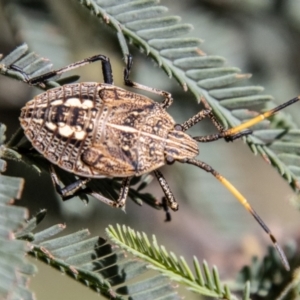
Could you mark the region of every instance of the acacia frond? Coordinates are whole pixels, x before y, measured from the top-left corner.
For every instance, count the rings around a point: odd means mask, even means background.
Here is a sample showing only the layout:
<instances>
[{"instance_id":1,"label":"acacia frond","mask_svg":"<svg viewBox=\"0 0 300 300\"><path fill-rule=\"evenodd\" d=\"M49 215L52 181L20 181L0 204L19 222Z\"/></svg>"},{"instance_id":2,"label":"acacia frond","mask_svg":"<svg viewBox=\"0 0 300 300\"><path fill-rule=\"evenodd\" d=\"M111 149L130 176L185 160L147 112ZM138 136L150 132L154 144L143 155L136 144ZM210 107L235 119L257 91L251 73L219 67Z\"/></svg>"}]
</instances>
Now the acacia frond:
<instances>
[{"instance_id":1,"label":"acacia frond","mask_svg":"<svg viewBox=\"0 0 300 300\"><path fill-rule=\"evenodd\" d=\"M136 232L129 227L117 225L116 229L112 226L106 229L106 233L111 241L119 246L123 249L137 257L150 264L149 268L156 270L173 280L183 285L193 292L210 297L232 300L237 299L236 296L232 295L227 285L222 283L219 276L217 268L214 266L211 271L207 263L204 261L201 268L198 260L195 256L193 259L194 273L188 265L184 257L180 256L179 258L172 252L168 252L164 246L159 245L154 235L153 235L151 243L145 233ZM247 290L249 289L248 283L245 287L245 291L243 300L247 300L249 299Z\"/></svg>"},{"instance_id":2,"label":"acacia frond","mask_svg":"<svg viewBox=\"0 0 300 300\"><path fill-rule=\"evenodd\" d=\"M39 76L48 72L52 70L52 63L47 59L42 57L35 53L28 50L28 44L22 44L1 60L0 61L0 73L6 76L10 77L26 82L26 80L30 79L34 77ZM62 80L59 80L60 75L58 75L51 78L51 80L47 81L47 85L44 89L56 87L62 84L70 83L77 80L80 77L74 76L67 77ZM23 72L27 75L27 78L24 78L23 74L17 70L15 70L11 67L12 65L19 68ZM40 85L39 88L43 88Z\"/></svg>"},{"instance_id":3,"label":"acacia frond","mask_svg":"<svg viewBox=\"0 0 300 300\"><path fill-rule=\"evenodd\" d=\"M22 299L31 300L35 299L34 294L29 290L28 285L30 277L36 273L36 269L34 265L28 262L25 255L30 248L27 242L16 240L14 232L24 227L24 223L28 215L27 209L20 207L11 205L15 199L20 199L24 183L22 178L6 176L2 174L6 168L6 162L1 159L2 145L5 138L4 134L5 130L5 126L0 123L0 233L0 299Z\"/></svg>"},{"instance_id":4,"label":"acacia frond","mask_svg":"<svg viewBox=\"0 0 300 300\"><path fill-rule=\"evenodd\" d=\"M141 300L149 299L154 300L177 300L181 299L177 292L173 282L175 281L184 286L192 292L214 298L232 300L239 299L230 292L228 285L222 283L215 265L211 271L207 264L204 260L201 268L196 256L193 260L194 266L194 273L181 255L178 259L173 252L168 252L164 246L159 246L154 235L151 243L146 235L134 231L128 227L117 225L117 229L111 226L105 230L111 243L100 237L89 237L89 230L83 230L56 238L55 236L63 231L67 226L58 224L36 233L31 233L45 216L46 211L42 210L34 217L28 221L27 225L18 230L16 235L18 239L30 241L31 246L28 253L47 264L97 292L109 299L123 299L129 297L130 299ZM250 286L248 282L244 286L244 295L242 300L250 300L249 295Z\"/></svg>"},{"instance_id":5,"label":"acacia frond","mask_svg":"<svg viewBox=\"0 0 300 300\"><path fill-rule=\"evenodd\" d=\"M129 296L133 299L150 299L181 300L169 279L159 274L154 275L150 272L146 262L138 261L134 258L127 255L126 252L110 244L102 238L98 237L90 237L89 231L85 229L78 232L73 233L56 238L55 236L63 231L67 226L58 224L36 233L32 233L40 221L44 217L46 212L43 210L36 216L27 222L27 226L18 232L18 239L30 240L31 244L31 248L28 253L63 273L80 282L109 299L123 299ZM134 283L130 282L134 279Z\"/></svg>"}]
</instances>

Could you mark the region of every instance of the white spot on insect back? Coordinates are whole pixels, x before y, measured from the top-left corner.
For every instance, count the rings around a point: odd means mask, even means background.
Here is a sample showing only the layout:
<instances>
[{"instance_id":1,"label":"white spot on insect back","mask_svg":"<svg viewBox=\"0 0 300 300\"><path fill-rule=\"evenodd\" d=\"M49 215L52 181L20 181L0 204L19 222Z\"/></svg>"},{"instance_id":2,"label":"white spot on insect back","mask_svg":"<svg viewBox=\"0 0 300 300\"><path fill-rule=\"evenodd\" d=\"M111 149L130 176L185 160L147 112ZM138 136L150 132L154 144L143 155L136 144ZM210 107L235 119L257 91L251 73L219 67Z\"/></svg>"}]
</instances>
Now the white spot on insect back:
<instances>
[{"instance_id":1,"label":"white spot on insect back","mask_svg":"<svg viewBox=\"0 0 300 300\"><path fill-rule=\"evenodd\" d=\"M65 103L66 106L77 107L81 107L82 105L82 104L79 98L70 98L66 100Z\"/></svg>"},{"instance_id":2,"label":"white spot on insect back","mask_svg":"<svg viewBox=\"0 0 300 300\"><path fill-rule=\"evenodd\" d=\"M43 123L43 119L37 118L33 119L33 121L34 123L42 125Z\"/></svg>"},{"instance_id":3,"label":"white spot on insect back","mask_svg":"<svg viewBox=\"0 0 300 300\"><path fill-rule=\"evenodd\" d=\"M93 108L94 106L94 105L93 101L89 100L84 100L82 104L82 108L86 109L87 108Z\"/></svg>"},{"instance_id":4,"label":"white spot on insect back","mask_svg":"<svg viewBox=\"0 0 300 300\"><path fill-rule=\"evenodd\" d=\"M65 125L63 126L58 128L58 132L62 137L66 137L67 138L72 136L72 138L75 138L77 140L83 140L86 136L86 132L84 130L76 131L76 130L73 126Z\"/></svg>"},{"instance_id":5,"label":"white spot on insect back","mask_svg":"<svg viewBox=\"0 0 300 300\"><path fill-rule=\"evenodd\" d=\"M61 127L59 127L58 131L61 136L66 137L70 137L74 132L74 131L71 126L67 125Z\"/></svg>"},{"instance_id":6,"label":"white spot on insect back","mask_svg":"<svg viewBox=\"0 0 300 300\"><path fill-rule=\"evenodd\" d=\"M51 122L47 122L46 121L45 126L52 131L54 131L57 127L57 125Z\"/></svg>"},{"instance_id":7,"label":"white spot on insect back","mask_svg":"<svg viewBox=\"0 0 300 300\"><path fill-rule=\"evenodd\" d=\"M39 101L38 100L36 106L37 104L38 108L43 108L48 107L48 103L43 103ZM35 107L34 103L33 105L30 105L30 107L34 108Z\"/></svg>"},{"instance_id":8,"label":"white spot on insect back","mask_svg":"<svg viewBox=\"0 0 300 300\"><path fill-rule=\"evenodd\" d=\"M55 106L63 104L63 102L60 98L60 100L55 100L51 102L51 105Z\"/></svg>"},{"instance_id":9,"label":"white spot on insect back","mask_svg":"<svg viewBox=\"0 0 300 300\"><path fill-rule=\"evenodd\" d=\"M85 138L86 134L86 132L82 130L83 131L78 131L74 132L74 138L77 140L83 140Z\"/></svg>"}]
</instances>

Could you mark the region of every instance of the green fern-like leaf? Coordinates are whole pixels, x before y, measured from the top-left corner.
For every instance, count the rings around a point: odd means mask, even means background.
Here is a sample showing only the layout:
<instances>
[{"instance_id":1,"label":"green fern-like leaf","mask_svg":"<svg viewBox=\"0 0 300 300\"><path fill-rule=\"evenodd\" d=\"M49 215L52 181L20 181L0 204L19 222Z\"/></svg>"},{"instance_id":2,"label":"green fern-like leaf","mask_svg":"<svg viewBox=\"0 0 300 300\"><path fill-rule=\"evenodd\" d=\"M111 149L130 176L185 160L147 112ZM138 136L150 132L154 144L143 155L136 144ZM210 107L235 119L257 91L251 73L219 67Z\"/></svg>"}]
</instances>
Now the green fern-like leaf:
<instances>
[{"instance_id":1,"label":"green fern-like leaf","mask_svg":"<svg viewBox=\"0 0 300 300\"><path fill-rule=\"evenodd\" d=\"M55 236L63 231L67 226L58 224L36 233L31 233L44 217L47 211L42 210L33 218L28 221L26 226L16 232L19 240L31 240L31 246L28 253L47 264L97 292L109 299L121 299L126 298L139 300L152 299L177 300L181 299L174 287L173 281L180 283L195 293L215 298L233 300L238 299L230 291L228 285L222 283L216 267L210 269L204 260L201 268L196 256L193 260L194 266L194 273L190 268L182 256L178 258L175 254L166 250L164 246L158 245L155 236L151 243L146 235L135 231L128 227L117 225L116 230L112 225L106 230L110 243L102 238L89 236L88 230L83 230L56 238ZM244 287L244 296L241 300L249 300L249 282ZM153 270L160 273L153 274Z\"/></svg>"},{"instance_id":2,"label":"green fern-like leaf","mask_svg":"<svg viewBox=\"0 0 300 300\"><path fill-rule=\"evenodd\" d=\"M135 45L144 50L157 61L169 76L174 76L184 88L192 91L200 102L200 95L204 95L216 113L225 125L233 125L250 118L257 113L248 109L268 101L272 97L260 95L262 88L254 86L240 86L240 81L249 78L248 74L240 75L238 69L224 66L224 58L217 56L205 56L199 48L200 40L186 37L178 38L180 34L184 34L192 28L189 24L181 26L179 16L166 16L167 8L157 5L157 1L82 1L91 11L95 12L116 30L123 53L128 53L127 40L131 40ZM253 151L261 153L265 159L277 166L281 174L285 176L295 189L300 174L299 157L298 129L289 130L277 128L277 124L286 128L293 127L282 114L273 118L273 129L267 128L270 122L264 121L255 127L254 135L246 139ZM82 256L76 257L71 261L65 262L64 251L59 248L66 245L66 241L79 243L84 241L85 233L79 233L64 240L58 240L49 244L54 248L41 248L41 242L47 240L62 230L63 225L55 226L46 231L32 235L31 231L40 220L34 219L16 235L20 237L35 241L36 248L34 253L54 266L76 277L76 268L72 269L73 264L77 266L82 260ZM195 276L182 258L178 258L161 247L157 245L158 251L166 260L186 276L187 280L200 282L200 286L207 286L211 290L224 292L226 300L231 298L228 286L220 284L216 270L211 270L203 263L202 271L198 262L194 262ZM41 74L50 69L49 62L44 61L37 56L34 60L32 55L27 57L28 52L18 48L14 54L0 62L0 69L5 75L24 80L20 74L6 67L12 64L26 68L31 77ZM7 145L0 148L1 156L12 159L21 160L27 163L33 163L36 170L48 170L48 162L35 153L22 152L18 147L23 142L20 130ZM146 287L161 282L163 278L159 277L131 287L130 295L135 294L136 298L144 299ZM98 187L96 183L95 189L99 188L104 195L114 198L119 187L118 181L104 180ZM79 279L96 289L94 283L94 274L82 272ZM140 199L146 200L145 196L132 190L130 196L140 204ZM113 297L106 283L97 288L109 297ZM61 174L63 182L74 181L71 174ZM2 177L3 187L7 193L10 179ZM250 291L248 282L242 299L249 299ZM288 289L299 281L295 280L289 282L284 288ZM46 87L57 86L56 77ZM118 290L119 294L124 294L128 293L126 285L123 290ZM135 268L130 262L130 268L126 269L127 279L130 270ZM158 207L157 203L149 196L149 202ZM148 180L140 182L140 187L144 187ZM56 256L52 256L52 249L57 249ZM72 82L75 78L68 79L64 82ZM91 253L87 250L88 262ZM245 278L255 282L256 278ZM0 160L0 167L6 163ZM239 86L232 87L235 81ZM60 84L65 83L59 79ZM80 252L83 257L85 253Z\"/></svg>"},{"instance_id":3,"label":"green fern-like leaf","mask_svg":"<svg viewBox=\"0 0 300 300\"><path fill-rule=\"evenodd\" d=\"M45 211L43 210L36 216L27 222L27 226L18 231L17 235L19 239L26 240L30 240L32 245L29 254L62 272L79 282L80 282L109 299L122 299L130 296L130 299L171 299L178 300L180 299L170 280L163 276L158 274L154 276L148 269L147 262L139 261L132 257L128 257L125 251L113 246L102 238L96 237L90 237L89 230L83 230L56 238L55 236L63 231L66 226L59 224L33 234L32 232L45 215ZM134 283L130 283L133 279Z\"/></svg>"},{"instance_id":4,"label":"green fern-like leaf","mask_svg":"<svg viewBox=\"0 0 300 300\"><path fill-rule=\"evenodd\" d=\"M145 233L139 233L128 227L117 225L116 229L112 226L105 230L109 238L113 243L118 245L123 249L137 257L149 263L149 267L167 276L172 280L184 285L190 290L196 293L210 297L225 299L236 299L236 297L232 295L227 285L226 284L222 284L215 266L211 271L205 261L204 261L201 268L197 258L195 256L193 260L194 266L194 274L182 256L178 257L172 252L167 251L164 246L159 246L154 235L151 243ZM243 300L250 299L249 298L246 292Z\"/></svg>"},{"instance_id":5,"label":"green fern-like leaf","mask_svg":"<svg viewBox=\"0 0 300 300\"><path fill-rule=\"evenodd\" d=\"M30 276L36 273L36 269L34 265L28 262L25 258L26 251L29 251L30 247L26 242L16 240L15 231L24 227L24 222L28 215L28 211L24 208L11 205L15 199L19 199L21 195L24 183L22 178L9 177L2 174L6 168L6 162L1 159L2 145L5 139L5 126L0 123L0 299L24 299L29 300L34 299L34 295L28 288Z\"/></svg>"},{"instance_id":6,"label":"green fern-like leaf","mask_svg":"<svg viewBox=\"0 0 300 300\"><path fill-rule=\"evenodd\" d=\"M1 60L0 61L0 73L7 76L26 82L26 80L46 73L52 70L52 65L50 61L40 56L33 52L28 51L28 44L22 44ZM59 79L60 75L57 75L52 78L52 80L48 81L46 87L40 86L38 87L44 89L56 87L62 84L70 83L77 80L80 77L74 76L67 77L60 81ZM24 75L16 69L11 68L12 65L20 69L24 73L29 77L25 78L24 79Z\"/></svg>"}]
</instances>

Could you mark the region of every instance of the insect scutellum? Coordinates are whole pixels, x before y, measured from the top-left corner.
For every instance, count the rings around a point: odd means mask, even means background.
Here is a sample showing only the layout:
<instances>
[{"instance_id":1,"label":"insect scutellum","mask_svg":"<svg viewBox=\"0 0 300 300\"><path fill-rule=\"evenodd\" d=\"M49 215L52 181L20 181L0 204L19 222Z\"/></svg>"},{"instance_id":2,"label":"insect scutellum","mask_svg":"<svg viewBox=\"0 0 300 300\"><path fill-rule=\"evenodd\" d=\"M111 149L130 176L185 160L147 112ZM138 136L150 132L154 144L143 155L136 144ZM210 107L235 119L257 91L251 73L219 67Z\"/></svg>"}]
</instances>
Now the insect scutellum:
<instances>
[{"instance_id":1,"label":"insect scutellum","mask_svg":"<svg viewBox=\"0 0 300 300\"><path fill-rule=\"evenodd\" d=\"M257 221L270 237L286 269L290 267L283 252L269 229L240 192L225 178L210 166L196 158L199 152L198 142L209 142L221 139L231 141L251 133L250 127L267 118L284 108L298 101L300 97L296 97L235 127L226 130L214 115L210 107L205 108L182 124L177 124L165 110L173 103L172 95L168 92L145 86L130 80L129 76L132 65L132 57L128 54L124 77L125 85L160 95L165 98L162 103L158 103L145 96L114 86L111 66L108 58L103 55L96 55L31 79L24 72L14 65L9 67L22 73L27 84L44 86L45 82L55 76L96 61L101 61L104 83L92 82L85 82L69 84L51 89L37 96L23 107L20 118L21 125L25 134L35 148L39 152L52 163L78 176L78 180L70 185L62 188L53 167L51 167L51 178L58 193L66 200L80 193L87 193L109 205L116 207L124 207L128 195L131 178L153 171L165 195L163 203L165 210L169 207L173 210L178 210L178 205L172 192L159 168L165 164L171 164L176 161L193 165L210 173L226 187ZM92 178L113 177L123 177L119 198L115 200L109 199L85 186ZM205 118L209 118L218 130L217 134L193 137L184 132Z\"/></svg>"}]
</instances>

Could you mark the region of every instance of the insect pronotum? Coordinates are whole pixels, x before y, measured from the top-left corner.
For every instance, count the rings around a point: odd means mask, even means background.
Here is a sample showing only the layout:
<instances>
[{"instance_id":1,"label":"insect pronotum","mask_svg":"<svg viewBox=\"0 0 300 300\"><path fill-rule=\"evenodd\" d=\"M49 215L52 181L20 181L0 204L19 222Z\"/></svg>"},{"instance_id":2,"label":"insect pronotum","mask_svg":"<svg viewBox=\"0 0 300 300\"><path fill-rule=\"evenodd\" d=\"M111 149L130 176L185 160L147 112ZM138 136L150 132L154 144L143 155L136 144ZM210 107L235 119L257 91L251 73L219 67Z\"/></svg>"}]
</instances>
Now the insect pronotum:
<instances>
[{"instance_id":1,"label":"insect pronotum","mask_svg":"<svg viewBox=\"0 0 300 300\"><path fill-rule=\"evenodd\" d=\"M129 54L124 72L124 79L125 85L163 96L165 101L158 103L145 96L128 91L113 85L113 80L110 62L106 56L96 55L31 79L17 66L11 64L10 68L22 73L26 82L32 85L44 86L46 81L55 76L96 61L101 61L104 83L92 82L85 82L69 84L51 89L35 97L22 108L20 121L25 134L36 150L52 163L67 171L77 175L79 179L75 182L65 187L61 186L53 167L51 169L51 176L57 191L64 199L68 199L81 192L88 193L111 206L118 207L124 207L127 197L131 178L153 171L164 193L167 205L174 211L178 209L178 205L173 194L159 169L162 165L171 164L176 161L196 166L210 173L222 183L237 199L256 220L269 236L285 267L289 271L289 265L286 257L270 230L241 193L225 178L210 166L196 158L199 152L198 142L211 142L222 138L229 142L252 132L248 128L271 116L280 110L298 101L299 97L294 98L235 127L226 130L215 117L210 107L202 110L182 124L176 124L173 118L165 111L173 102L171 93L142 85L130 80L129 76L132 65L132 58ZM84 187L86 183L92 179L102 177L123 177L119 198L115 200L109 199ZM196 137L192 137L185 132L206 117L210 118L218 130L216 134Z\"/></svg>"}]
</instances>

